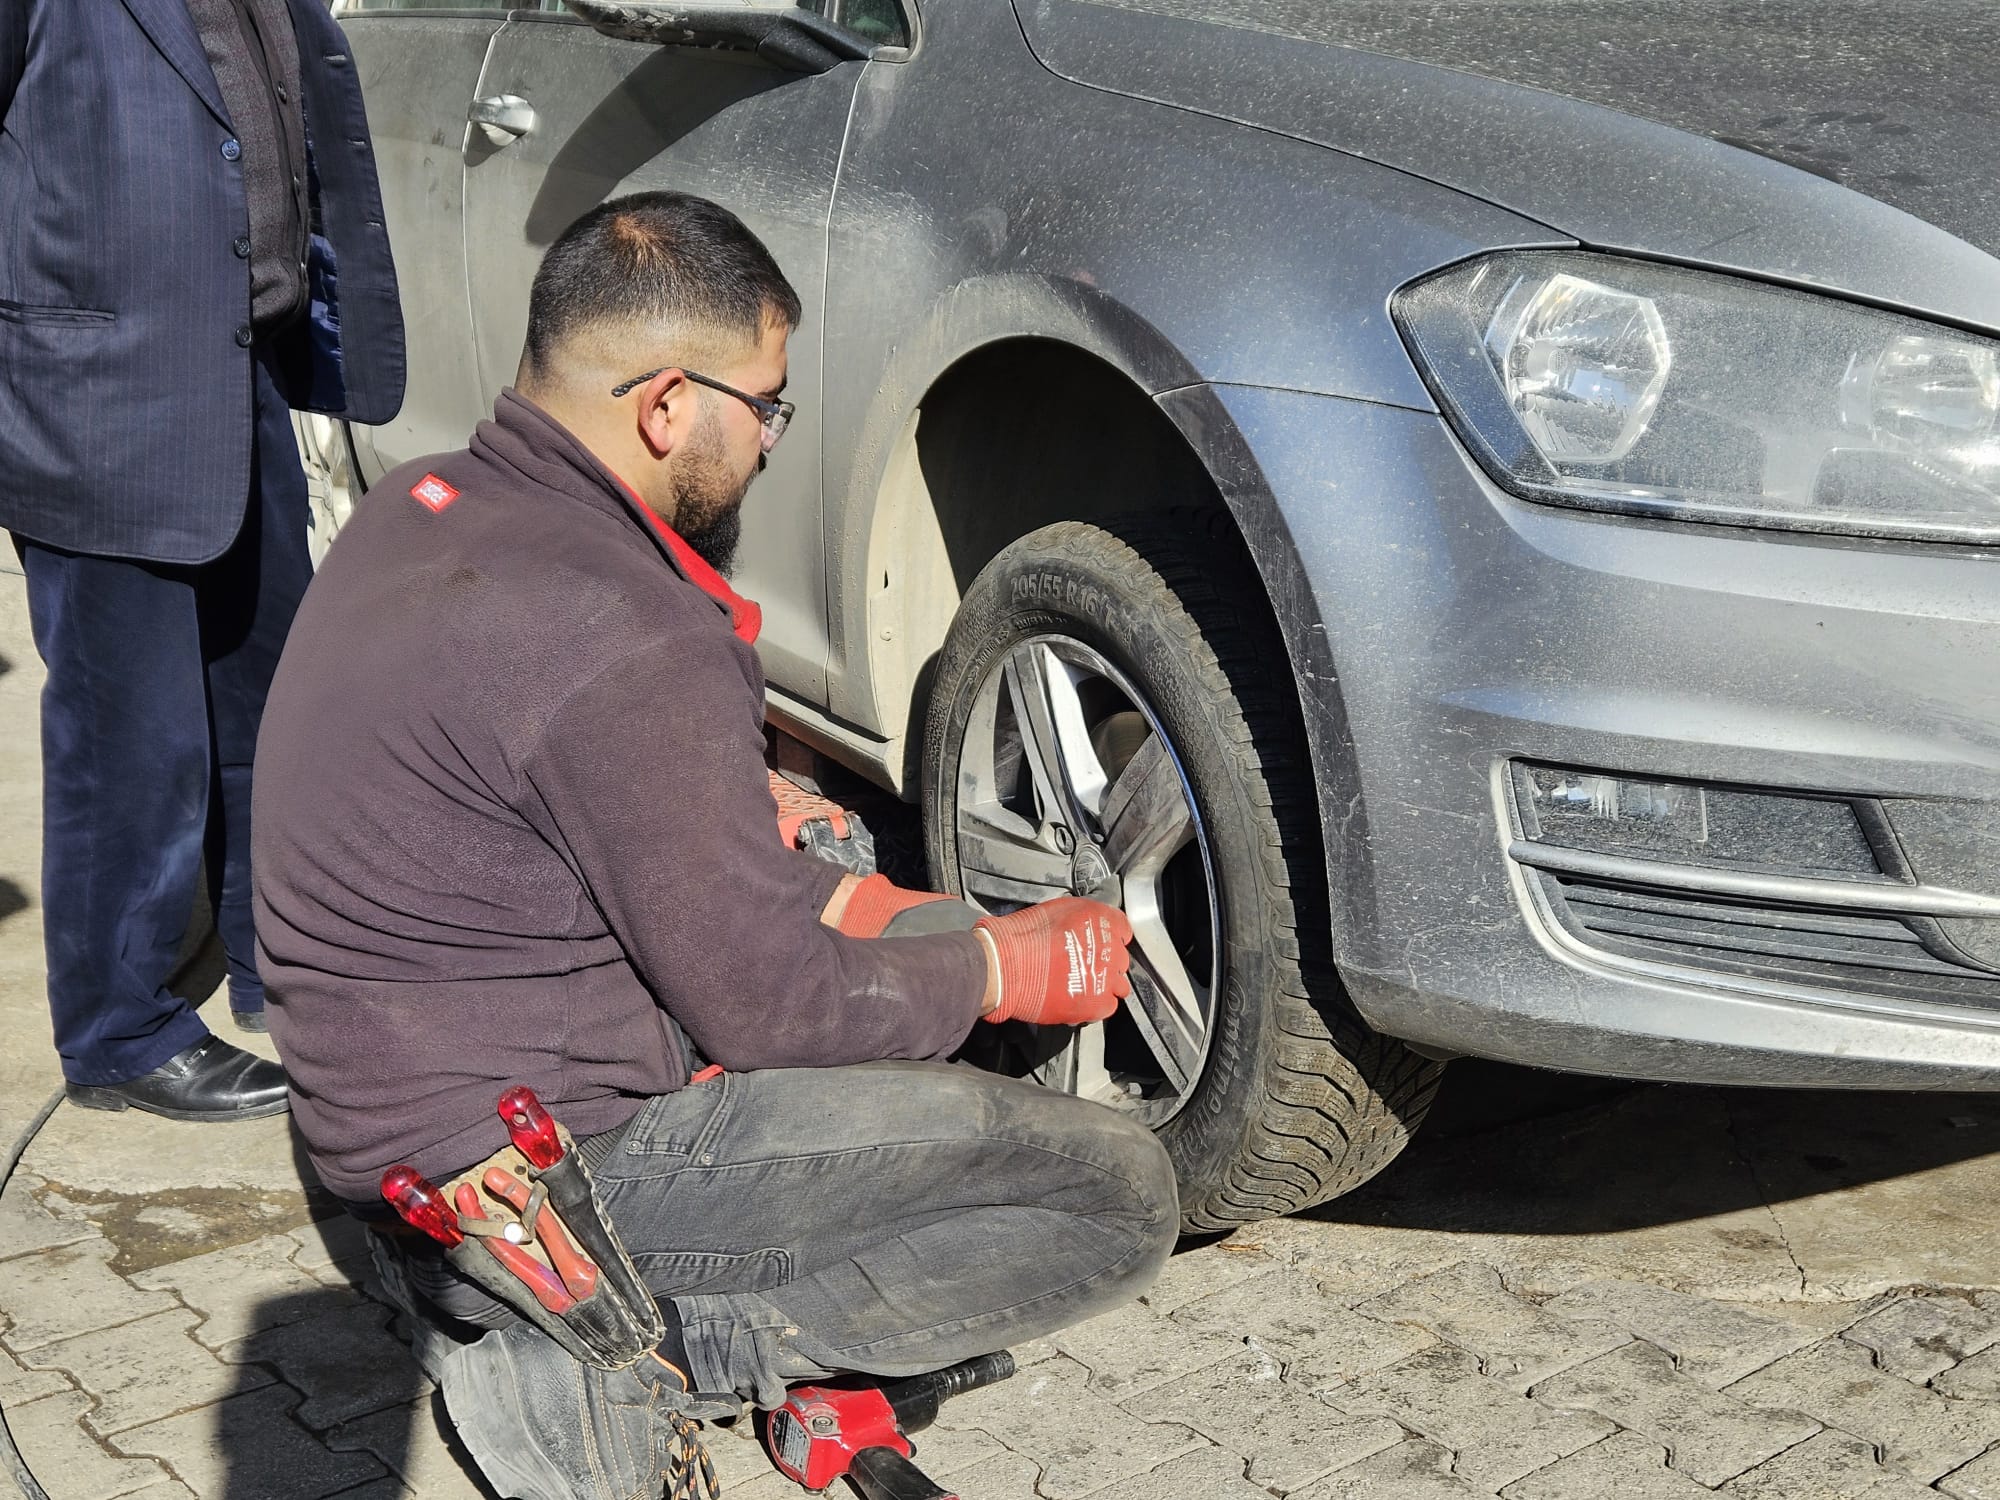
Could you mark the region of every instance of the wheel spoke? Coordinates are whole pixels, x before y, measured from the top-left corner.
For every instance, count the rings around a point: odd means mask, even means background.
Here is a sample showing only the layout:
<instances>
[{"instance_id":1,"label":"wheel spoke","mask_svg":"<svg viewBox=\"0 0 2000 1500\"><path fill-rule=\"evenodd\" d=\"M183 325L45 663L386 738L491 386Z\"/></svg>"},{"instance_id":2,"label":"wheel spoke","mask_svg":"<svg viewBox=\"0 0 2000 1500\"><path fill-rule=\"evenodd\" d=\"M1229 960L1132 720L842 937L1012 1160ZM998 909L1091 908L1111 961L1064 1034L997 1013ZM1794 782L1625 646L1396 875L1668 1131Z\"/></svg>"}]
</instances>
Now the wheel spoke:
<instances>
[{"instance_id":1,"label":"wheel spoke","mask_svg":"<svg viewBox=\"0 0 2000 1500\"><path fill-rule=\"evenodd\" d=\"M1107 779L1091 742L1074 678L1058 656L1043 643L1032 642L1015 650L1006 663L1005 676L1022 736L1022 745L1045 821L1066 825L1079 839L1089 836L1093 818L1102 805Z\"/></svg>"},{"instance_id":2,"label":"wheel spoke","mask_svg":"<svg viewBox=\"0 0 2000 1500\"><path fill-rule=\"evenodd\" d=\"M1069 858L1039 843L1025 821L1001 809L961 807L957 845L962 882L968 893L1006 902L1032 904L1068 892L1070 865Z\"/></svg>"},{"instance_id":3,"label":"wheel spoke","mask_svg":"<svg viewBox=\"0 0 2000 1500\"><path fill-rule=\"evenodd\" d=\"M1133 922L1134 940L1131 946L1133 993L1125 1004L1147 1045L1176 1091L1184 1094L1198 1072L1206 1023L1202 997L1147 892L1128 886L1128 916Z\"/></svg>"},{"instance_id":4,"label":"wheel spoke","mask_svg":"<svg viewBox=\"0 0 2000 1500\"><path fill-rule=\"evenodd\" d=\"M1034 1072L1035 1078L1046 1086L1107 1104L1118 1104L1124 1097L1105 1065L1103 1023L1094 1023L1078 1027L1067 1046Z\"/></svg>"},{"instance_id":5,"label":"wheel spoke","mask_svg":"<svg viewBox=\"0 0 2000 1500\"><path fill-rule=\"evenodd\" d=\"M1194 822L1178 768L1159 734L1151 734L1104 797L1105 853L1114 868L1128 880L1155 874L1194 836Z\"/></svg>"}]
</instances>

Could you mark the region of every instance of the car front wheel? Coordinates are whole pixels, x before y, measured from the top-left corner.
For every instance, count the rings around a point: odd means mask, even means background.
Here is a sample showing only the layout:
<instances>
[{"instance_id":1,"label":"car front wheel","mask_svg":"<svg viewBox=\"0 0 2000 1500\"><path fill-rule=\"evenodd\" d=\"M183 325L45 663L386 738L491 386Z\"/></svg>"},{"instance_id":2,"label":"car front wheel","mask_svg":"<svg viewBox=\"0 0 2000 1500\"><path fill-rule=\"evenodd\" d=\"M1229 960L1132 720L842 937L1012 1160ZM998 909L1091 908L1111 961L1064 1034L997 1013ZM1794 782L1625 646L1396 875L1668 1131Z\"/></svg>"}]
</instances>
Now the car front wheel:
<instances>
[{"instance_id":1,"label":"car front wheel","mask_svg":"<svg viewBox=\"0 0 2000 1500\"><path fill-rule=\"evenodd\" d=\"M1120 904L1133 925L1133 996L1104 1024L1075 1028L1008 1025L974 1038L978 1061L1110 1104L1156 1129L1177 1165L1185 1227L1202 1232L1300 1210L1365 1182L1400 1150L1428 1107L1440 1069L1362 1023L1326 957L1328 912L1315 796L1286 659L1239 541L1223 516L1174 514L1095 525L1066 521L1029 534L993 558L967 591L939 660L925 734L923 801L930 870L939 887L995 913L1071 892Z\"/></svg>"}]
</instances>

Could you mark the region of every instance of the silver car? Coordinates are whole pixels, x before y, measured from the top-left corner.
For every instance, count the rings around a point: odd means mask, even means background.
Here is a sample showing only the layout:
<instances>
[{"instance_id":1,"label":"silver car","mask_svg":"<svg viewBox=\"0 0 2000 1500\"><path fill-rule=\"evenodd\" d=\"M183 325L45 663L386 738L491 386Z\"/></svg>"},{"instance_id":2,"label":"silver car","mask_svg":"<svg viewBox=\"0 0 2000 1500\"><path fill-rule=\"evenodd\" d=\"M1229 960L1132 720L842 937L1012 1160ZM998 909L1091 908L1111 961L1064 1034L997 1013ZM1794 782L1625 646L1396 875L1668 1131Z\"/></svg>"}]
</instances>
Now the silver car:
<instances>
[{"instance_id":1,"label":"silver car","mask_svg":"<svg viewBox=\"0 0 2000 1500\"><path fill-rule=\"evenodd\" d=\"M2000 209L1992 174L2000 107L1994 12L1982 3L1689 5L1678 0L817 0L525 8L348 0L340 7L369 105L409 330L410 400L392 425L306 432L328 530L365 481L418 454L460 446L515 370L537 257L574 217L615 193L669 186L728 204L769 244L806 302L791 365L797 427L753 492L737 584L763 603L772 722L921 808L933 879L994 910L1073 890L1121 901L1137 931L1138 993L1104 1026L1005 1036L980 1060L1125 1108L1157 1129L1178 1163L1190 1229L1301 1209L1364 1181L1401 1149L1454 1054L1600 1074L1721 1083L1947 1089L2000 1087Z\"/></svg>"}]
</instances>

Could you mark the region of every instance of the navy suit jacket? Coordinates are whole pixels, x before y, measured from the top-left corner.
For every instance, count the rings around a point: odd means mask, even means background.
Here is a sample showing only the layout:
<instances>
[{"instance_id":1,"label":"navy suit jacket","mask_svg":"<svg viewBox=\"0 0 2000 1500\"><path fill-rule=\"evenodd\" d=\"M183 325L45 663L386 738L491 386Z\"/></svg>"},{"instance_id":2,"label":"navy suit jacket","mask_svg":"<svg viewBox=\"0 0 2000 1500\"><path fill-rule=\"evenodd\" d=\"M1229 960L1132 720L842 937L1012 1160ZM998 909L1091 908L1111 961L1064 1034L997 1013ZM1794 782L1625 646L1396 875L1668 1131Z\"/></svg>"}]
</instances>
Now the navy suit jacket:
<instances>
[{"instance_id":1,"label":"navy suit jacket","mask_svg":"<svg viewBox=\"0 0 2000 1500\"><path fill-rule=\"evenodd\" d=\"M252 477L250 264L235 248L249 230L242 164L222 151L235 134L184 0L0 0L0 526L58 549L171 563L205 562L227 549L243 520ZM298 40L311 171L310 313L272 341L282 391L290 405L371 424L389 420L401 406L405 372L402 317L362 99L343 35L323 0L289 0Z\"/></svg>"}]
</instances>

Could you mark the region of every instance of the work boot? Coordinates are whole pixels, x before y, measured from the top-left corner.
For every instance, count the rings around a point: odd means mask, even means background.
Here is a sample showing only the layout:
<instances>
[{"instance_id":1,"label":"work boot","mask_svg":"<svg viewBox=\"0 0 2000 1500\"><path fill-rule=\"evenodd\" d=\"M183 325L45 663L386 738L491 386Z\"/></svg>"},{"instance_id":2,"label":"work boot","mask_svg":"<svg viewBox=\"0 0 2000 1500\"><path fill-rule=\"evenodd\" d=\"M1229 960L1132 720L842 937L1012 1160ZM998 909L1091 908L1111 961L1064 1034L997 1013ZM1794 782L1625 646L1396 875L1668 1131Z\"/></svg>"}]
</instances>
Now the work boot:
<instances>
[{"instance_id":1,"label":"work boot","mask_svg":"<svg viewBox=\"0 0 2000 1500\"><path fill-rule=\"evenodd\" d=\"M493 1332L447 1356L438 1382L457 1432L495 1490L513 1500L651 1500L663 1494L674 1500L716 1495L718 1486L696 1419L740 1415L741 1402L689 1394L678 1371L650 1355L627 1371L609 1372L579 1362L534 1325L524 1322Z\"/></svg>"},{"instance_id":2,"label":"work boot","mask_svg":"<svg viewBox=\"0 0 2000 1500\"><path fill-rule=\"evenodd\" d=\"M177 1121L241 1120L275 1115L288 1109L287 1079L281 1068L211 1035L181 1051L148 1073L122 1083L103 1085L65 1084L68 1101L82 1108L116 1111L134 1108Z\"/></svg>"}]
</instances>

